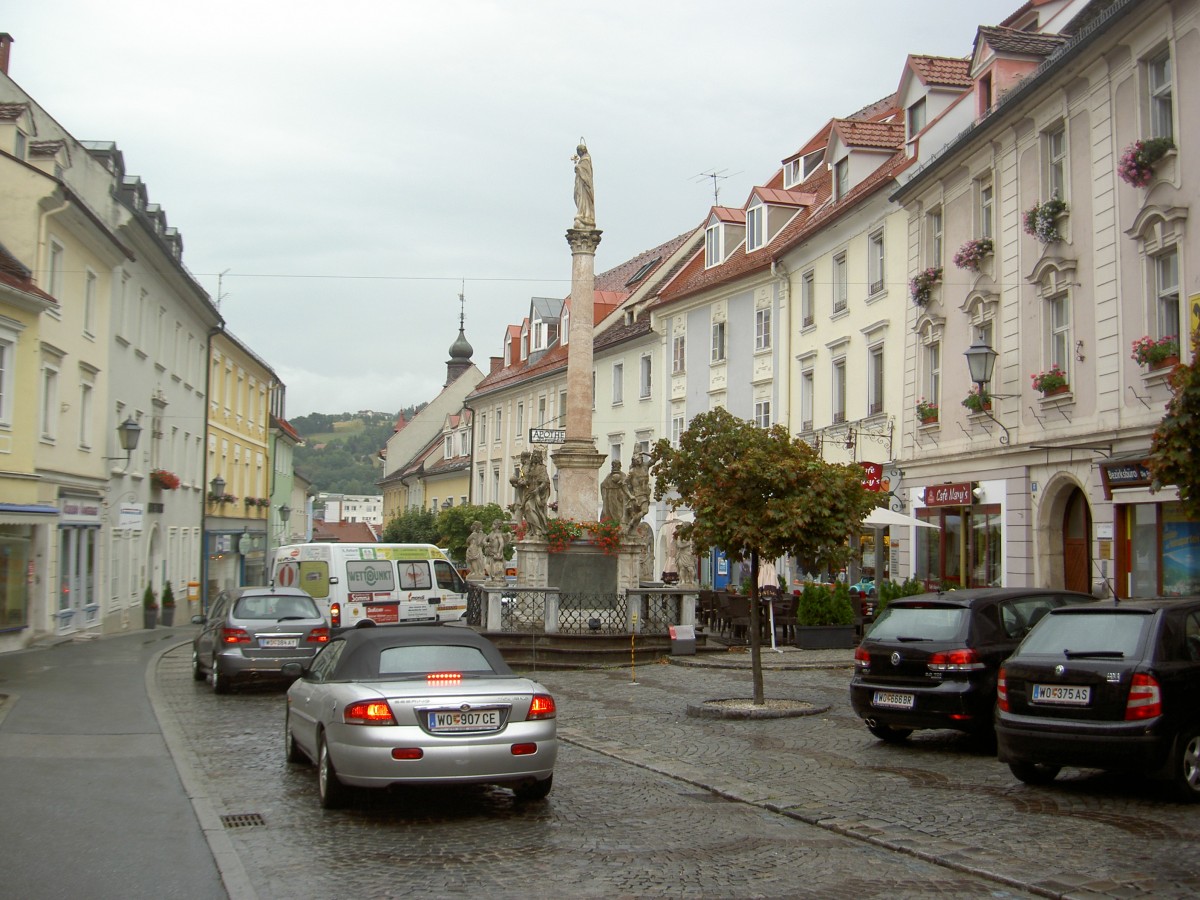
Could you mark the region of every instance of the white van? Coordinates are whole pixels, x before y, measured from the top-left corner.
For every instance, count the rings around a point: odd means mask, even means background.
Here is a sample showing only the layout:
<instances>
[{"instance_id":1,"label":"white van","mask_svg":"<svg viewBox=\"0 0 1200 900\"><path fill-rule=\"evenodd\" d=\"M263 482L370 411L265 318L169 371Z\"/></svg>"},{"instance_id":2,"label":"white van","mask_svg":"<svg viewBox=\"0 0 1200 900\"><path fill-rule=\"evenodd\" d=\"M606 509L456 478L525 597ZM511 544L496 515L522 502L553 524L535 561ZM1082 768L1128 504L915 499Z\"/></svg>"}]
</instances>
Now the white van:
<instances>
[{"instance_id":1,"label":"white van","mask_svg":"<svg viewBox=\"0 0 1200 900\"><path fill-rule=\"evenodd\" d=\"M273 585L301 588L316 600L334 628L347 628L361 625L429 621L451 622L461 620L466 614L467 584L443 552L432 544L305 543L281 546L272 550L271 575Z\"/></svg>"}]
</instances>

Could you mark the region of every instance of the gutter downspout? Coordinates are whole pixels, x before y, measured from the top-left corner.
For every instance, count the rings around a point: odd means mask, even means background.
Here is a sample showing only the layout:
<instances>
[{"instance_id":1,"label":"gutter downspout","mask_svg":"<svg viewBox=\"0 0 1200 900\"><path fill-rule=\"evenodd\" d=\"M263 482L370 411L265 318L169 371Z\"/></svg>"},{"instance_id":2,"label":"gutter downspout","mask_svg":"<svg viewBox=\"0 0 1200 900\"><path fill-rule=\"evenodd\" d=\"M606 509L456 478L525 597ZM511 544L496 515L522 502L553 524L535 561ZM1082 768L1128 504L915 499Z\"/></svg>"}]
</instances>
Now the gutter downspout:
<instances>
[{"instance_id":1,"label":"gutter downspout","mask_svg":"<svg viewBox=\"0 0 1200 900\"><path fill-rule=\"evenodd\" d=\"M792 334L790 324L791 295L790 288L790 274L785 266L774 258L771 263L771 273L778 281L779 307L779 349L774 381L778 388L778 402L780 411L776 413L775 421L784 425L791 433L790 420L791 409L790 404L791 385L790 368L792 358L791 348Z\"/></svg>"},{"instance_id":2,"label":"gutter downspout","mask_svg":"<svg viewBox=\"0 0 1200 900\"><path fill-rule=\"evenodd\" d=\"M218 326L208 330L206 343L205 376L205 421L203 453L202 514L201 569L201 604L202 614L207 615L210 606L208 594L209 529L207 525L208 516L207 512L210 476L208 461L209 420L211 403L212 343L213 336L224 332L226 323L222 320Z\"/></svg>"}]
</instances>

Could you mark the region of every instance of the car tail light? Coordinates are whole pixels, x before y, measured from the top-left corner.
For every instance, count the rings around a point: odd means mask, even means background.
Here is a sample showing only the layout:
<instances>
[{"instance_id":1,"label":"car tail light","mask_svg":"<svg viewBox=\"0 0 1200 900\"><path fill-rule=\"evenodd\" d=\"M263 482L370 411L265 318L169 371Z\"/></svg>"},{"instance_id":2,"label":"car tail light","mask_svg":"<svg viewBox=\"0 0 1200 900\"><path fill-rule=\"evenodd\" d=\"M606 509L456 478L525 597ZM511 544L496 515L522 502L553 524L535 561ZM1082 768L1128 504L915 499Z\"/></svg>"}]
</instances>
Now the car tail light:
<instances>
[{"instance_id":1,"label":"car tail light","mask_svg":"<svg viewBox=\"0 0 1200 900\"><path fill-rule=\"evenodd\" d=\"M1004 712L1011 712L1007 694L1006 675L1003 665L999 672L997 683L997 704L999 709Z\"/></svg>"},{"instance_id":2,"label":"car tail light","mask_svg":"<svg viewBox=\"0 0 1200 900\"><path fill-rule=\"evenodd\" d=\"M1128 696L1125 713L1125 721L1140 720L1162 716L1161 689L1156 679L1151 675L1143 673L1135 673L1132 678L1130 691Z\"/></svg>"},{"instance_id":3,"label":"car tail light","mask_svg":"<svg viewBox=\"0 0 1200 900\"><path fill-rule=\"evenodd\" d=\"M225 627L222 630L222 642L226 644L251 643L252 639L246 629Z\"/></svg>"},{"instance_id":4,"label":"car tail light","mask_svg":"<svg viewBox=\"0 0 1200 900\"><path fill-rule=\"evenodd\" d=\"M310 631L306 641L310 643L324 643L329 641L329 629L324 627L314 628Z\"/></svg>"},{"instance_id":5,"label":"car tail light","mask_svg":"<svg viewBox=\"0 0 1200 900\"><path fill-rule=\"evenodd\" d=\"M339 603L335 602L331 604L330 611L330 619L332 627L336 628L341 626L341 608Z\"/></svg>"},{"instance_id":6,"label":"car tail light","mask_svg":"<svg viewBox=\"0 0 1200 900\"><path fill-rule=\"evenodd\" d=\"M392 758L398 760L418 760L424 757L422 748L394 748L391 752Z\"/></svg>"},{"instance_id":7,"label":"car tail light","mask_svg":"<svg viewBox=\"0 0 1200 900\"><path fill-rule=\"evenodd\" d=\"M534 755L537 751L537 743L519 743L511 746L511 752L513 756L528 755Z\"/></svg>"},{"instance_id":8,"label":"car tail light","mask_svg":"<svg viewBox=\"0 0 1200 900\"><path fill-rule=\"evenodd\" d=\"M544 719L556 718L556 706L555 702L551 696L546 694L536 694L532 697L527 720Z\"/></svg>"},{"instance_id":9,"label":"car tail light","mask_svg":"<svg viewBox=\"0 0 1200 900\"><path fill-rule=\"evenodd\" d=\"M346 724L367 725L396 725L395 720L388 703L384 700L371 700L369 701L361 701L350 704L344 709L343 720Z\"/></svg>"},{"instance_id":10,"label":"car tail light","mask_svg":"<svg viewBox=\"0 0 1200 900\"><path fill-rule=\"evenodd\" d=\"M968 648L948 651L937 652L931 655L927 664L928 669L935 672L959 672L974 671L983 669L984 665L974 650Z\"/></svg>"},{"instance_id":11,"label":"car tail light","mask_svg":"<svg viewBox=\"0 0 1200 900\"><path fill-rule=\"evenodd\" d=\"M869 669L870 665L870 654L863 646L857 647L854 654L855 664L863 670Z\"/></svg>"},{"instance_id":12,"label":"car tail light","mask_svg":"<svg viewBox=\"0 0 1200 900\"><path fill-rule=\"evenodd\" d=\"M427 674L427 684L431 686L453 686L461 684L462 676L461 672L436 672Z\"/></svg>"}]
</instances>

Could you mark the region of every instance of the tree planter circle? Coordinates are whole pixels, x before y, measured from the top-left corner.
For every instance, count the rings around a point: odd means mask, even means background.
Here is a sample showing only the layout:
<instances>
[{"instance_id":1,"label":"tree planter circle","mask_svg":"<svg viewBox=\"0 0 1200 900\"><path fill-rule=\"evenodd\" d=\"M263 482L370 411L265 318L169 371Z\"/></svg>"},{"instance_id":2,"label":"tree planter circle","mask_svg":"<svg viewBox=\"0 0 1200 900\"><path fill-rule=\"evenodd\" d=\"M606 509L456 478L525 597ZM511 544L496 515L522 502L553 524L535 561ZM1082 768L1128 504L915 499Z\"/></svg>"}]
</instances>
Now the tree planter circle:
<instances>
[{"instance_id":1,"label":"tree planter circle","mask_svg":"<svg viewBox=\"0 0 1200 900\"><path fill-rule=\"evenodd\" d=\"M697 704L688 704L687 709L688 717L719 719L773 719L817 715L828 711L831 706L814 704L809 701L768 699L762 704L755 705L751 699L745 698L709 699Z\"/></svg>"}]
</instances>

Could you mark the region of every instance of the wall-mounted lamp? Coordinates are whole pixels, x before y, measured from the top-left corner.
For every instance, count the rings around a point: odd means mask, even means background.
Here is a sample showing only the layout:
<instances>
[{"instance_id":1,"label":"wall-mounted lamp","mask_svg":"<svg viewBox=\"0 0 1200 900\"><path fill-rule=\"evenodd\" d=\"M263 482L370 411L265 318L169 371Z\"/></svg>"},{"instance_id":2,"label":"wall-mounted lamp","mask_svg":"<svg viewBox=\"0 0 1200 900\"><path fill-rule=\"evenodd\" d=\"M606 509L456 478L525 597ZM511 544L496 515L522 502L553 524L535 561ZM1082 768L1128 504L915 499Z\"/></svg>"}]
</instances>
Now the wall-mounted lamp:
<instances>
[{"instance_id":1,"label":"wall-mounted lamp","mask_svg":"<svg viewBox=\"0 0 1200 900\"><path fill-rule=\"evenodd\" d=\"M1076 341L1075 348L1075 356L1076 360L1081 362L1085 360L1084 347L1084 343L1081 339Z\"/></svg>"},{"instance_id":2,"label":"wall-mounted lamp","mask_svg":"<svg viewBox=\"0 0 1200 900\"><path fill-rule=\"evenodd\" d=\"M143 427L130 416L116 428L121 449L127 453L124 458L127 469L132 453L137 447ZM106 457L105 460L121 459L122 457Z\"/></svg>"},{"instance_id":3,"label":"wall-mounted lamp","mask_svg":"<svg viewBox=\"0 0 1200 900\"><path fill-rule=\"evenodd\" d=\"M1013 395L1001 395L992 393L987 390L987 384L991 381L994 370L995 361L999 354L989 344L976 342L963 354L967 359L971 381L976 385L980 395L985 395L993 399L1009 399ZM1010 438L1008 429L985 407L981 407L980 412L1002 429L1003 433L999 440L1002 445L1008 445Z\"/></svg>"},{"instance_id":4,"label":"wall-mounted lamp","mask_svg":"<svg viewBox=\"0 0 1200 900\"><path fill-rule=\"evenodd\" d=\"M443 510L447 510L451 508L453 504L452 500L449 497L442 502L441 507Z\"/></svg>"},{"instance_id":5,"label":"wall-mounted lamp","mask_svg":"<svg viewBox=\"0 0 1200 900\"><path fill-rule=\"evenodd\" d=\"M852 451L855 447L856 441L856 432L852 429L848 429L845 441L845 448Z\"/></svg>"},{"instance_id":6,"label":"wall-mounted lamp","mask_svg":"<svg viewBox=\"0 0 1200 900\"><path fill-rule=\"evenodd\" d=\"M292 510L286 503L279 508L279 515L281 523L285 525L288 523Z\"/></svg>"},{"instance_id":7,"label":"wall-mounted lamp","mask_svg":"<svg viewBox=\"0 0 1200 900\"><path fill-rule=\"evenodd\" d=\"M210 499L219 503L225 492L226 482L222 477L218 475L213 478L210 483Z\"/></svg>"}]
</instances>

